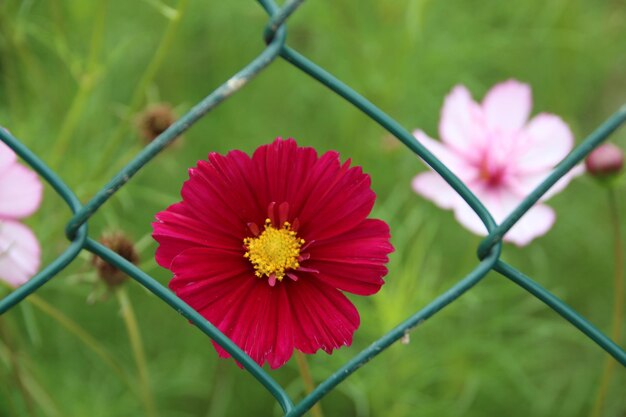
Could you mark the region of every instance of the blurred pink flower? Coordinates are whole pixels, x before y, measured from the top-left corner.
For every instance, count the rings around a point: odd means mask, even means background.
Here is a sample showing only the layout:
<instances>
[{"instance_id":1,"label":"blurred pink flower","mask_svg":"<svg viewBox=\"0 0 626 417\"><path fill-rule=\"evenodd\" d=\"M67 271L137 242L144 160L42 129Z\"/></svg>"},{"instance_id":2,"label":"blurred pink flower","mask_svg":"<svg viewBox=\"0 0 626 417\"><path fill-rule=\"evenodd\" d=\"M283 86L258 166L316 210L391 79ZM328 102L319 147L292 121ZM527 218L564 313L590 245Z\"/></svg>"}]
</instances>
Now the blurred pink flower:
<instances>
[{"instance_id":1,"label":"blurred pink flower","mask_svg":"<svg viewBox=\"0 0 626 417\"><path fill-rule=\"evenodd\" d=\"M572 149L574 141L569 127L557 115L540 113L528 121L532 103L531 88L513 79L493 86L481 104L475 103L466 87L457 85L446 98L442 111L439 129L441 142L432 139L420 130L414 132L416 139L425 146L465 183L470 190L480 199L499 225L513 210L550 172ZM453 210L456 218L461 224L476 234L486 235L486 228L466 202L435 172L431 171L417 175L411 184L417 193L431 200L441 208ZM547 232L554 225L555 215L554 210L543 204L538 203L528 211L512 229L505 235L504 240L523 246ZM565 187L573 177L583 171L582 166L578 166L559 181L540 201L544 201Z\"/></svg>"},{"instance_id":2,"label":"blurred pink flower","mask_svg":"<svg viewBox=\"0 0 626 417\"><path fill-rule=\"evenodd\" d=\"M17 220L31 215L40 205L43 186L36 174L24 166L18 163L15 153L7 146L0 141L0 279L15 287L24 283L36 273L40 264L40 248L38 240L30 229Z\"/></svg>"}]
</instances>

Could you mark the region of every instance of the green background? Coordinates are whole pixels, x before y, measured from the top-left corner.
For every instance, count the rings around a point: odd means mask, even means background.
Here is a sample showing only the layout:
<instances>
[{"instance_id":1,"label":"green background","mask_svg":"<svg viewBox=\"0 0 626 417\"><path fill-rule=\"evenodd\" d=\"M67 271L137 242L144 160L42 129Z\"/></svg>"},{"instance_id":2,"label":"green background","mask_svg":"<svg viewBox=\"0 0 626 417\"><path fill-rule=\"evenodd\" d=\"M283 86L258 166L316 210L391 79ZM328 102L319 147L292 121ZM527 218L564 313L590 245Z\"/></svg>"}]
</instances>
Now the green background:
<instances>
[{"instance_id":1,"label":"green background","mask_svg":"<svg viewBox=\"0 0 626 417\"><path fill-rule=\"evenodd\" d=\"M136 114L149 103L170 102L180 115L255 57L263 49L262 34L267 17L255 1L190 1L152 78L147 69L177 8L177 2L104 0L7 1L0 3L0 122L52 166L85 203L143 144L135 129ZM455 84L465 84L478 100L495 83L514 77L532 85L534 98L533 112L557 113L570 125L578 142L626 100L626 5L619 1L430 1L424 0L356 1L309 0L289 19L287 43L344 81L411 130L419 127L435 138L443 98ZM455 283L476 265L475 251L480 240L456 223L451 212L443 212L411 191L410 180L425 165L367 117L286 62L277 61L239 92L209 114L144 169L90 220L90 235L121 229L139 243L142 268L166 285L171 275L155 265L150 223L155 213L177 200L188 169L212 151L252 150L282 135L322 151L335 149L371 174L378 199L373 215L389 222L395 248L382 292L367 298L352 297L363 318L352 347L308 357L315 380L320 381L370 343ZM357 372L321 401L326 416L588 416L606 354L540 302L495 273L411 334L410 344L396 344ZM7 335L0 344L0 415L30 415L10 370L12 359L18 360L37 416L120 416L145 414L141 401L91 349L28 301L2 318ZM130 281L126 286L137 315L146 350L151 386L161 416L216 416L281 415L270 394L231 361L218 360L208 339L149 293ZM553 230L524 249L505 245L503 258L559 296L607 333L610 328L612 289L611 231L605 190L583 176L549 202L559 215ZM87 330L135 378L135 365L117 300L99 285L86 254L37 293ZM41 211L27 221L42 242L44 262L50 262L68 245L62 230L71 213L48 186ZM622 416L626 411L626 371L617 367L607 399L604 416ZM296 400L303 390L294 361L272 374ZM624 129L612 138L625 146ZM619 186L619 202L625 208L624 187Z\"/></svg>"}]
</instances>

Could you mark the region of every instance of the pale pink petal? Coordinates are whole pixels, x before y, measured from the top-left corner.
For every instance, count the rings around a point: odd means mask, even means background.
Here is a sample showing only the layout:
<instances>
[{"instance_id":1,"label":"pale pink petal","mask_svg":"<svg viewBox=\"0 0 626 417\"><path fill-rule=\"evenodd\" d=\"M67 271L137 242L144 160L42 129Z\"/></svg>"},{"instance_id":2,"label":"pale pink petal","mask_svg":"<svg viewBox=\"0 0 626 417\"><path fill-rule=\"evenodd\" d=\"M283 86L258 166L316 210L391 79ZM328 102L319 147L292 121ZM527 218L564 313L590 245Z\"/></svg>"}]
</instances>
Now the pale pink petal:
<instances>
[{"instance_id":1,"label":"pale pink petal","mask_svg":"<svg viewBox=\"0 0 626 417\"><path fill-rule=\"evenodd\" d=\"M442 177L437 173L433 171L417 175L412 181L412 185L415 192L432 201L437 205L442 208L448 209L464 203L462 199ZM429 137L420 130L415 130L414 135L419 142L420 142L456 175L463 181L467 183L473 182L478 174L478 170L468 163L453 149Z\"/></svg>"},{"instance_id":2,"label":"pale pink petal","mask_svg":"<svg viewBox=\"0 0 626 417\"><path fill-rule=\"evenodd\" d=\"M466 203L462 199L442 177L435 172L431 171L416 175L412 182L412 186L415 192L435 203L438 206L445 209L449 209L457 207Z\"/></svg>"},{"instance_id":3,"label":"pale pink petal","mask_svg":"<svg viewBox=\"0 0 626 417\"><path fill-rule=\"evenodd\" d=\"M7 145L0 141L0 174L6 169L12 165L16 160L16 155Z\"/></svg>"},{"instance_id":4,"label":"pale pink petal","mask_svg":"<svg viewBox=\"0 0 626 417\"><path fill-rule=\"evenodd\" d=\"M521 83L515 80L509 80L502 83L495 85L486 95L483 101L483 108L487 123L491 130L511 132L521 129L526 122L529 116L532 104L532 95L530 87L526 84Z\"/></svg>"},{"instance_id":5,"label":"pale pink petal","mask_svg":"<svg viewBox=\"0 0 626 417\"><path fill-rule=\"evenodd\" d=\"M480 158L486 139L486 129L484 117L482 110L478 104L473 100L469 92L464 86L457 85L446 98L443 106L439 128L441 139L445 144L456 150L459 154L464 155L466 160L471 161L475 161Z\"/></svg>"},{"instance_id":6,"label":"pale pink petal","mask_svg":"<svg viewBox=\"0 0 626 417\"><path fill-rule=\"evenodd\" d=\"M18 222L8 221L0 221L0 278L13 286L18 286L28 281L38 270L40 263L40 248L38 240L29 228Z\"/></svg>"},{"instance_id":7,"label":"pale pink petal","mask_svg":"<svg viewBox=\"0 0 626 417\"><path fill-rule=\"evenodd\" d=\"M469 184L470 189L483 204L493 217L496 223L500 223L514 208L522 199L505 189L491 187L477 181ZM479 217L464 200L461 204L457 204L454 208L455 218L465 227L474 233L483 236L487 234L487 228Z\"/></svg>"},{"instance_id":8,"label":"pale pink petal","mask_svg":"<svg viewBox=\"0 0 626 417\"><path fill-rule=\"evenodd\" d=\"M500 223L517 207L522 200L520 196L516 194L506 187L492 187L485 186L475 190L476 195L483 203L492 215L496 223Z\"/></svg>"},{"instance_id":9,"label":"pale pink petal","mask_svg":"<svg viewBox=\"0 0 626 417\"><path fill-rule=\"evenodd\" d=\"M456 219L465 227L476 234L482 235L486 235L486 228L478 216L463 199L460 195L453 190L439 175L433 172L427 172L418 175L414 178L412 184L413 188L417 193L430 200L440 207L446 209L453 209ZM503 210L499 203L495 208L493 203L496 199L489 190L480 183L476 181L467 182L468 187L485 206L495 218L502 217Z\"/></svg>"},{"instance_id":10,"label":"pale pink petal","mask_svg":"<svg viewBox=\"0 0 626 417\"><path fill-rule=\"evenodd\" d=\"M551 171L547 170L538 172L512 176L508 179L508 187L521 197L525 197L535 190L537 186L547 178ZM571 180L585 172L585 169L583 165L577 165L562 177L541 197L540 201L545 201L561 191L568 185Z\"/></svg>"},{"instance_id":11,"label":"pale pink petal","mask_svg":"<svg viewBox=\"0 0 626 417\"><path fill-rule=\"evenodd\" d=\"M529 210L511 229L504 237L504 241L511 242L519 246L524 246L531 242L534 238L544 235L552 226L555 220L555 215L552 209L544 205L536 205ZM505 192L497 195L490 194L489 197L479 196L498 224L502 222L515 208L521 201L521 199L517 199L512 193ZM483 236L487 236L487 229L477 215L466 205L455 208L455 216L462 225L474 233Z\"/></svg>"},{"instance_id":12,"label":"pale pink petal","mask_svg":"<svg viewBox=\"0 0 626 417\"><path fill-rule=\"evenodd\" d=\"M547 206L543 205L536 205L529 210L510 230L505 236L503 240L511 242L519 246L524 246L528 244L534 239L547 233L554 224L556 217L554 210Z\"/></svg>"},{"instance_id":13,"label":"pale pink petal","mask_svg":"<svg viewBox=\"0 0 626 417\"><path fill-rule=\"evenodd\" d=\"M544 170L532 173L528 173L516 175L512 175L507 178L506 186L522 198L526 197L529 194L543 181L544 181L549 174L551 170Z\"/></svg>"},{"instance_id":14,"label":"pale pink petal","mask_svg":"<svg viewBox=\"0 0 626 417\"><path fill-rule=\"evenodd\" d=\"M550 169L557 165L571 150L574 144L574 140L573 135L567 124L557 116L549 114L539 114L531 120L524 132L523 139L524 143L523 150L516 158L516 168L519 172L526 173L541 170Z\"/></svg>"},{"instance_id":15,"label":"pale pink petal","mask_svg":"<svg viewBox=\"0 0 626 417\"><path fill-rule=\"evenodd\" d=\"M484 236L488 233L486 227L475 212L471 209L467 203L463 202L463 205L460 205L454 208L454 215L458 222L473 233L479 235Z\"/></svg>"},{"instance_id":16,"label":"pale pink petal","mask_svg":"<svg viewBox=\"0 0 626 417\"><path fill-rule=\"evenodd\" d=\"M457 153L453 148L429 137L422 130L415 130L413 133L414 137L445 165L456 175L464 178L468 178L469 174L474 172L475 170L464 158L461 154Z\"/></svg>"},{"instance_id":17,"label":"pale pink petal","mask_svg":"<svg viewBox=\"0 0 626 417\"><path fill-rule=\"evenodd\" d=\"M33 213L39 206L42 196L43 186L37 175L29 169L19 164L11 164L0 176L0 218L8 219L6 218L16 219L25 217Z\"/></svg>"}]
</instances>

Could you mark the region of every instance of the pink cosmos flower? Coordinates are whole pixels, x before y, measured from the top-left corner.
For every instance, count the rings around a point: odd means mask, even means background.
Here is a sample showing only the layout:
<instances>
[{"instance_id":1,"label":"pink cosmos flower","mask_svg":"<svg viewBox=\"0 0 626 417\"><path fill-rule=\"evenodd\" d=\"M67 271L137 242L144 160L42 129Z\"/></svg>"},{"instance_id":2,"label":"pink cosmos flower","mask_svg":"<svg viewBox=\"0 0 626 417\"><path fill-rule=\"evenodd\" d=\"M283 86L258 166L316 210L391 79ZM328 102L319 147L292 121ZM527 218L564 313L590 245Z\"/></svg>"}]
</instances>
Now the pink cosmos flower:
<instances>
[{"instance_id":1,"label":"pink cosmos flower","mask_svg":"<svg viewBox=\"0 0 626 417\"><path fill-rule=\"evenodd\" d=\"M160 244L156 253L157 262L175 274L169 286L180 297L228 336L261 366L267 361L273 369L288 362L295 348L310 355L320 349L329 353L343 345L350 345L360 320L357 310L342 292L366 296L376 293L383 284L389 253L393 251L387 224L378 219L367 219L375 200L369 177L358 167L349 167L350 161L340 164L338 152L328 152L319 157L313 148L299 147L293 139L283 140L279 138L271 144L259 147L251 157L240 151L233 151L224 156L212 153L189 172L190 178L182 187L182 201L157 214L153 236ZM229 357L228 353L214 343L220 357Z\"/></svg>"},{"instance_id":2,"label":"pink cosmos flower","mask_svg":"<svg viewBox=\"0 0 626 417\"><path fill-rule=\"evenodd\" d=\"M40 249L39 242L29 228L17 221L32 214L40 205L43 187L38 177L33 171L18 163L15 153L4 143L0 142L0 278L13 286L18 286L24 283L37 272L40 264Z\"/></svg>"},{"instance_id":3,"label":"pink cosmos flower","mask_svg":"<svg viewBox=\"0 0 626 417\"><path fill-rule=\"evenodd\" d=\"M424 145L467 185L491 213L497 223L502 222L514 209L550 172L572 149L574 141L569 127L555 114L540 113L528 121L532 103L531 90L529 86L513 79L496 85L489 91L481 104L476 103L465 86L457 85L445 99L439 127L441 142L433 140L420 130L414 132L416 139ZM453 210L456 218L461 224L476 234L486 235L486 228L466 202L436 173L432 171L417 175L411 184L417 193L429 199L442 208ZM503 239L521 246L546 233L552 226L555 220L555 213L550 207L539 203L528 211ZM559 181L540 201L544 201L567 185L573 176L580 174L583 169L580 165Z\"/></svg>"}]
</instances>

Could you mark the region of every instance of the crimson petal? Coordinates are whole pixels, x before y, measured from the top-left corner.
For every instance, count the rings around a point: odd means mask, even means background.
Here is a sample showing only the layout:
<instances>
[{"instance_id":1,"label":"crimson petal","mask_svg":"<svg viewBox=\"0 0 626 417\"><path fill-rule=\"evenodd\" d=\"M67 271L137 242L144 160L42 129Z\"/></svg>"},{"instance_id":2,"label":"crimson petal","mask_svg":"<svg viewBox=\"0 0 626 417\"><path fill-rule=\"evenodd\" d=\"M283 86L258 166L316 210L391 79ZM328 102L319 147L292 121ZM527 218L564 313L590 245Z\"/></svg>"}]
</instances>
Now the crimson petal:
<instances>
[{"instance_id":1,"label":"crimson petal","mask_svg":"<svg viewBox=\"0 0 626 417\"><path fill-rule=\"evenodd\" d=\"M289 282L289 299L294 322L298 324L294 328L295 347L305 353L311 354L321 349L329 353L344 345L351 346L353 334L360 324L360 318L358 312L352 303L338 290L314 278L302 279L297 282Z\"/></svg>"},{"instance_id":2,"label":"crimson petal","mask_svg":"<svg viewBox=\"0 0 626 417\"><path fill-rule=\"evenodd\" d=\"M381 220L371 219L366 219L357 227L337 237L317 242L311 246L309 250L311 260L305 262L305 266L320 271L319 279L341 290L360 295L370 295L376 293L384 283L382 277L388 273L385 265L388 261L388 254L394 251L393 247L389 242L389 226Z\"/></svg>"}]
</instances>

